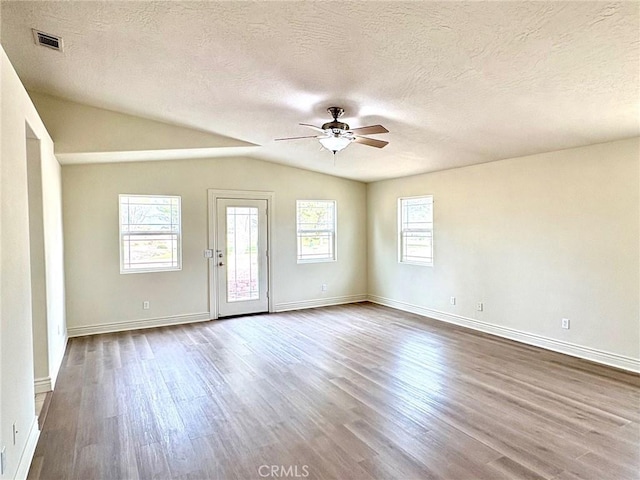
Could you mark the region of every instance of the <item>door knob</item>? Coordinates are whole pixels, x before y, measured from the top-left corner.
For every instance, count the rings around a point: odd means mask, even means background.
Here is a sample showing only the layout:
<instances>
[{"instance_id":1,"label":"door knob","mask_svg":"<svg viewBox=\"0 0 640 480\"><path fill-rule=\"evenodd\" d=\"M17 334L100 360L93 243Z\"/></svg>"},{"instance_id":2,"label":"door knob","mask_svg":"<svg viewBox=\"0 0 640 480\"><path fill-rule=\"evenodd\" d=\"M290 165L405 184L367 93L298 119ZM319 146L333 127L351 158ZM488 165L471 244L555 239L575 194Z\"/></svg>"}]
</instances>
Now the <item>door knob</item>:
<instances>
[{"instance_id":1,"label":"door knob","mask_svg":"<svg viewBox=\"0 0 640 480\"><path fill-rule=\"evenodd\" d=\"M223 262L219 262L218 265L219 266L224 266L224 263Z\"/></svg>"}]
</instances>

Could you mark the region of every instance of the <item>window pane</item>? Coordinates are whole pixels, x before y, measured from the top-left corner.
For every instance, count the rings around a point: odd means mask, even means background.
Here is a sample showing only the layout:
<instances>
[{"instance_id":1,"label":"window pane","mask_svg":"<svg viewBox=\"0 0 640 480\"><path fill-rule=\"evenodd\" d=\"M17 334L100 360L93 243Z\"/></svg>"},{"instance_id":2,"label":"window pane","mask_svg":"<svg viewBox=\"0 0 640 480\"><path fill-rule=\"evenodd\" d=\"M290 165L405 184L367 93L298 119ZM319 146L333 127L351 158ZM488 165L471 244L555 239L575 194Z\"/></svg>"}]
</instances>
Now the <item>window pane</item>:
<instances>
[{"instance_id":1,"label":"window pane","mask_svg":"<svg viewBox=\"0 0 640 480\"><path fill-rule=\"evenodd\" d=\"M320 259L333 258L333 232L321 232L319 233L302 233L298 235L298 258L304 260L315 260Z\"/></svg>"},{"instance_id":2,"label":"window pane","mask_svg":"<svg viewBox=\"0 0 640 480\"><path fill-rule=\"evenodd\" d=\"M335 222L334 219L334 202L330 201L299 201L297 215L298 231L329 230L333 230Z\"/></svg>"},{"instance_id":3,"label":"window pane","mask_svg":"<svg viewBox=\"0 0 640 480\"><path fill-rule=\"evenodd\" d=\"M403 241L404 261L416 262L431 263L432 259L432 243L431 232L427 234L421 233L405 233L403 236Z\"/></svg>"},{"instance_id":4,"label":"window pane","mask_svg":"<svg viewBox=\"0 0 640 480\"><path fill-rule=\"evenodd\" d=\"M412 199L402 199L402 228L426 228L430 227L433 220L432 203L430 199L424 198L416 198Z\"/></svg>"},{"instance_id":5,"label":"window pane","mask_svg":"<svg viewBox=\"0 0 640 480\"><path fill-rule=\"evenodd\" d=\"M121 223L123 232L162 232L166 231L171 232L178 232L180 222L179 205L177 199L163 197L121 196Z\"/></svg>"},{"instance_id":6,"label":"window pane","mask_svg":"<svg viewBox=\"0 0 640 480\"><path fill-rule=\"evenodd\" d=\"M178 236L174 234L166 235L123 235L123 269L173 268L178 268Z\"/></svg>"}]
</instances>

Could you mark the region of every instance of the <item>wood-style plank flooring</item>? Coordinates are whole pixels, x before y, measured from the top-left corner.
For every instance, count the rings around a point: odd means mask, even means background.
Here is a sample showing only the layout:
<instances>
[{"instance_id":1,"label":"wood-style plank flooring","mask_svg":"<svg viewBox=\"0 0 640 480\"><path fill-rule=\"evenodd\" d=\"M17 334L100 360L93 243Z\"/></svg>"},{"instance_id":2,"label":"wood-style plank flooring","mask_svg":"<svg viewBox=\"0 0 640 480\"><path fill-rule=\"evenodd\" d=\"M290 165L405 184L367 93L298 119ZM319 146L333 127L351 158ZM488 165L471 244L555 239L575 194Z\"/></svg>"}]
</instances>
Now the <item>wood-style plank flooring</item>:
<instances>
[{"instance_id":1,"label":"wood-style plank flooring","mask_svg":"<svg viewBox=\"0 0 640 480\"><path fill-rule=\"evenodd\" d=\"M29 479L258 479L262 478L355 479L627 479L640 478L640 381L635 375L383 307L365 303L71 339L31 467Z\"/></svg>"}]
</instances>

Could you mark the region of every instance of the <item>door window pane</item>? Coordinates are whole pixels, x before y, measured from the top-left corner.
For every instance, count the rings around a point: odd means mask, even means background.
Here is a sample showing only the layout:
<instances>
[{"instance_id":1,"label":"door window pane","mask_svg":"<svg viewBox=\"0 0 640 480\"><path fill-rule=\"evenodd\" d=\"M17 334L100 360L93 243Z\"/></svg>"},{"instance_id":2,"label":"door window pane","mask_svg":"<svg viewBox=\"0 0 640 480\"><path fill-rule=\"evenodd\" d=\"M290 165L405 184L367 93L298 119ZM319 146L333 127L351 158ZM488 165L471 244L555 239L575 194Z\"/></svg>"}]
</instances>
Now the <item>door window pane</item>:
<instances>
[{"instance_id":1,"label":"door window pane","mask_svg":"<svg viewBox=\"0 0 640 480\"><path fill-rule=\"evenodd\" d=\"M255 300L260 298L259 285L258 236L258 207L227 207L226 212L227 238L227 302Z\"/></svg>"}]
</instances>

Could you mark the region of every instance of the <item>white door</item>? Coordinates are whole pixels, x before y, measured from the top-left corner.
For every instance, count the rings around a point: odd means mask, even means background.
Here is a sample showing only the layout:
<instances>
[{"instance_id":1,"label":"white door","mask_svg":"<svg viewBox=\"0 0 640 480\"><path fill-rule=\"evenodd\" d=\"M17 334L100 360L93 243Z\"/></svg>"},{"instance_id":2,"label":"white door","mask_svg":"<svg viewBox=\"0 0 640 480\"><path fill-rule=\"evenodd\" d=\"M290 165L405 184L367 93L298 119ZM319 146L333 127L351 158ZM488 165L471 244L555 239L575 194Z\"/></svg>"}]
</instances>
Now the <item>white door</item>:
<instances>
[{"instance_id":1,"label":"white door","mask_svg":"<svg viewBox=\"0 0 640 480\"><path fill-rule=\"evenodd\" d=\"M255 199L236 199L218 198L216 202L217 215L215 263L217 271L217 301L219 317L264 312L268 312L267 211L267 200Z\"/></svg>"}]
</instances>

